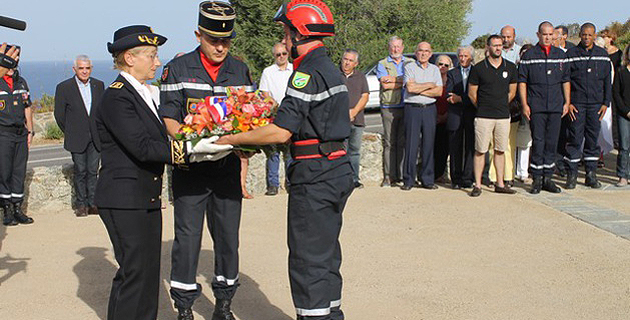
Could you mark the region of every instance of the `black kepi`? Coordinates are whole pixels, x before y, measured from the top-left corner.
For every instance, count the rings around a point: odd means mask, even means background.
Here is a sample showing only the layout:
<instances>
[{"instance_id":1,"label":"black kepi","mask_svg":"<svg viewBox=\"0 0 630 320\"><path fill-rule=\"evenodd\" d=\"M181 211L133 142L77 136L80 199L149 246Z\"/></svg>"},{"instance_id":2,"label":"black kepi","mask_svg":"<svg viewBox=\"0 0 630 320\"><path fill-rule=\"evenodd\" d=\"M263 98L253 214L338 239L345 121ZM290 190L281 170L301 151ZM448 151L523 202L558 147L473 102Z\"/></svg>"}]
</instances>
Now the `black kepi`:
<instances>
[{"instance_id":1,"label":"black kepi","mask_svg":"<svg viewBox=\"0 0 630 320\"><path fill-rule=\"evenodd\" d=\"M236 16L235 10L229 3L217 1L205 1L200 4L199 9L199 14L198 27L201 31L214 38L233 38L237 35L234 30L234 23Z\"/></svg>"},{"instance_id":2,"label":"black kepi","mask_svg":"<svg viewBox=\"0 0 630 320\"><path fill-rule=\"evenodd\" d=\"M123 27L114 32L113 43L108 42L107 45L108 51L113 54L118 52L138 46L147 45L159 46L163 44L167 41L167 38L161 35L154 33L151 27L143 25L134 25Z\"/></svg>"}]
</instances>

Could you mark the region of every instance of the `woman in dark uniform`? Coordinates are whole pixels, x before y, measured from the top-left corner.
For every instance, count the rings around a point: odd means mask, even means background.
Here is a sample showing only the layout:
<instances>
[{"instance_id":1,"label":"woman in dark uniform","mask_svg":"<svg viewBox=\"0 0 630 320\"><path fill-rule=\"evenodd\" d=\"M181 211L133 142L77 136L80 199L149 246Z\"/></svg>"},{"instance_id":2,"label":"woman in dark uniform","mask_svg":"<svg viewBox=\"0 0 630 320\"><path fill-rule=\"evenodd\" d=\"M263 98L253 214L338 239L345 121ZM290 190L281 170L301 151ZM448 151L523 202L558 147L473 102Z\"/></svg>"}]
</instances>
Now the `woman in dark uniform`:
<instances>
[{"instance_id":1,"label":"woman in dark uniform","mask_svg":"<svg viewBox=\"0 0 630 320\"><path fill-rule=\"evenodd\" d=\"M162 223L160 194L162 189L162 176L165 163L180 164L191 161L212 160L196 153L197 159L188 155L199 151L212 152L207 146L212 143L207 139L202 140L195 148L187 153L188 146L183 141L169 141L162 119L158 116L157 109L159 102L154 100L148 81L154 78L156 70L161 64L157 55L157 47L166 42L166 38L153 32L150 27L137 25L122 28L114 33L114 43L108 43L108 51L113 55L115 67L121 73L105 92L94 116L98 139L96 143L101 152L101 166L96 189L95 200L99 213L109 234L119 268L113 280L109 303L107 320L152 320L157 318Z\"/></svg>"}]
</instances>

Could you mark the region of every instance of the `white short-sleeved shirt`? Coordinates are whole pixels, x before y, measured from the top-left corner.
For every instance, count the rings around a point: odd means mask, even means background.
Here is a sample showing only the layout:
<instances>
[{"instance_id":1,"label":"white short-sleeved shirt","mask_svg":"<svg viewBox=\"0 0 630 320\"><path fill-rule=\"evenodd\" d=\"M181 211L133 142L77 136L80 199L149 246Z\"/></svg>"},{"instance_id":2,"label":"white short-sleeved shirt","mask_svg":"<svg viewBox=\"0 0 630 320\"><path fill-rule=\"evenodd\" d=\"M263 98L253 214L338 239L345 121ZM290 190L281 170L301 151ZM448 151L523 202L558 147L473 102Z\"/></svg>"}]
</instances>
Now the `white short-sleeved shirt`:
<instances>
[{"instance_id":1,"label":"white short-sleeved shirt","mask_svg":"<svg viewBox=\"0 0 630 320\"><path fill-rule=\"evenodd\" d=\"M293 72L293 65L289 62L285 70L281 70L277 64L274 64L264 69L261 77L259 89L263 91L269 92L272 98L279 104L280 104L286 93L287 88L290 77Z\"/></svg>"},{"instance_id":2,"label":"white short-sleeved shirt","mask_svg":"<svg viewBox=\"0 0 630 320\"><path fill-rule=\"evenodd\" d=\"M443 86L441 74L438 67L436 65L429 63L424 67L418 62L414 60L410 60L405 63L404 68L404 80L405 86L408 80L412 80L416 83L421 83L432 82L439 86ZM436 98L425 96L421 94L414 94L407 91L405 93L404 102L407 103L427 104L436 103Z\"/></svg>"}]
</instances>

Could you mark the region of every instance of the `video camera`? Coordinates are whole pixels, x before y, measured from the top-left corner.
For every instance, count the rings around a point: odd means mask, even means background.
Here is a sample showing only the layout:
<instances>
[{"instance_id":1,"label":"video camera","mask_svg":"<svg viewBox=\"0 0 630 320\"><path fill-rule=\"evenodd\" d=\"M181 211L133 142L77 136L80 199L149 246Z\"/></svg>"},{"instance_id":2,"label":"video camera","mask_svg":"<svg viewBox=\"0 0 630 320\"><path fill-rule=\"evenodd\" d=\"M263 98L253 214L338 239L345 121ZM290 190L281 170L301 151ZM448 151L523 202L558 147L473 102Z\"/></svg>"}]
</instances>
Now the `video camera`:
<instances>
[{"instance_id":1,"label":"video camera","mask_svg":"<svg viewBox=\"0 0 630 320\"><path fill-rule=\"evenodd\" d=\"M18 30L22 31L26 29L26 22L8 17L0 16L0 26L4 27ZM15 68L17 65L17 61L5 54L11 47L15 47L19 50L19 46L14 46L8 45L5 51L0 53L0 67L11 69Z\"/></svg>"}]
</instances>

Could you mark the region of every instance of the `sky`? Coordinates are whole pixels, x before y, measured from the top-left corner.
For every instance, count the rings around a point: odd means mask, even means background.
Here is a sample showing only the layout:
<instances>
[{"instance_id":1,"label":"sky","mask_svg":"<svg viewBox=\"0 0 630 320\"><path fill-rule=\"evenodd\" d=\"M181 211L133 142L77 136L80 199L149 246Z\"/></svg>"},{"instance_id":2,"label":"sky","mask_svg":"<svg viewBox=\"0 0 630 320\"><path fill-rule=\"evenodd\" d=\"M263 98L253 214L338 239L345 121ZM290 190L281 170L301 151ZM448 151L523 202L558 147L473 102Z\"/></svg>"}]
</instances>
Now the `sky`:
<instances>
[{"instance_id":1,"label":"sky","mask_svg":"<svg viewBox=\"0 0 630 320\"><path fill-rule=\"evenodd\" d=\"M197 44L194 36L200 0L129 0L125 1L113 0L107 1L73 0L38 1L22 0L18 5L1 7L0 15L27 21L27 29L23 32L0 27L0 42L16 43L22 47L21 60L40 61L71 61L77 54L86 54L94 60L111 60L106 48L106 43L112 40L113 32L121 27L134 24L145 24L153 27L154 31L169 38L166 44L160 48L160 55L163 60L169 60L177 53L194 49ZM616 0L603 1L601 6L597 1L574 0L570 1L551 1L529 0L523 1L473 0L473 12L466 18L472 25L469 35L463 40L464 44L470 43L477 35L498 32L503 25L510 24L516 28L517 37L536 40L535 32L538 24L545 19L555 24L591 21L600 29L613 21L625 22L630 16L626 1Z\"/></svg>"}]
</instances>

